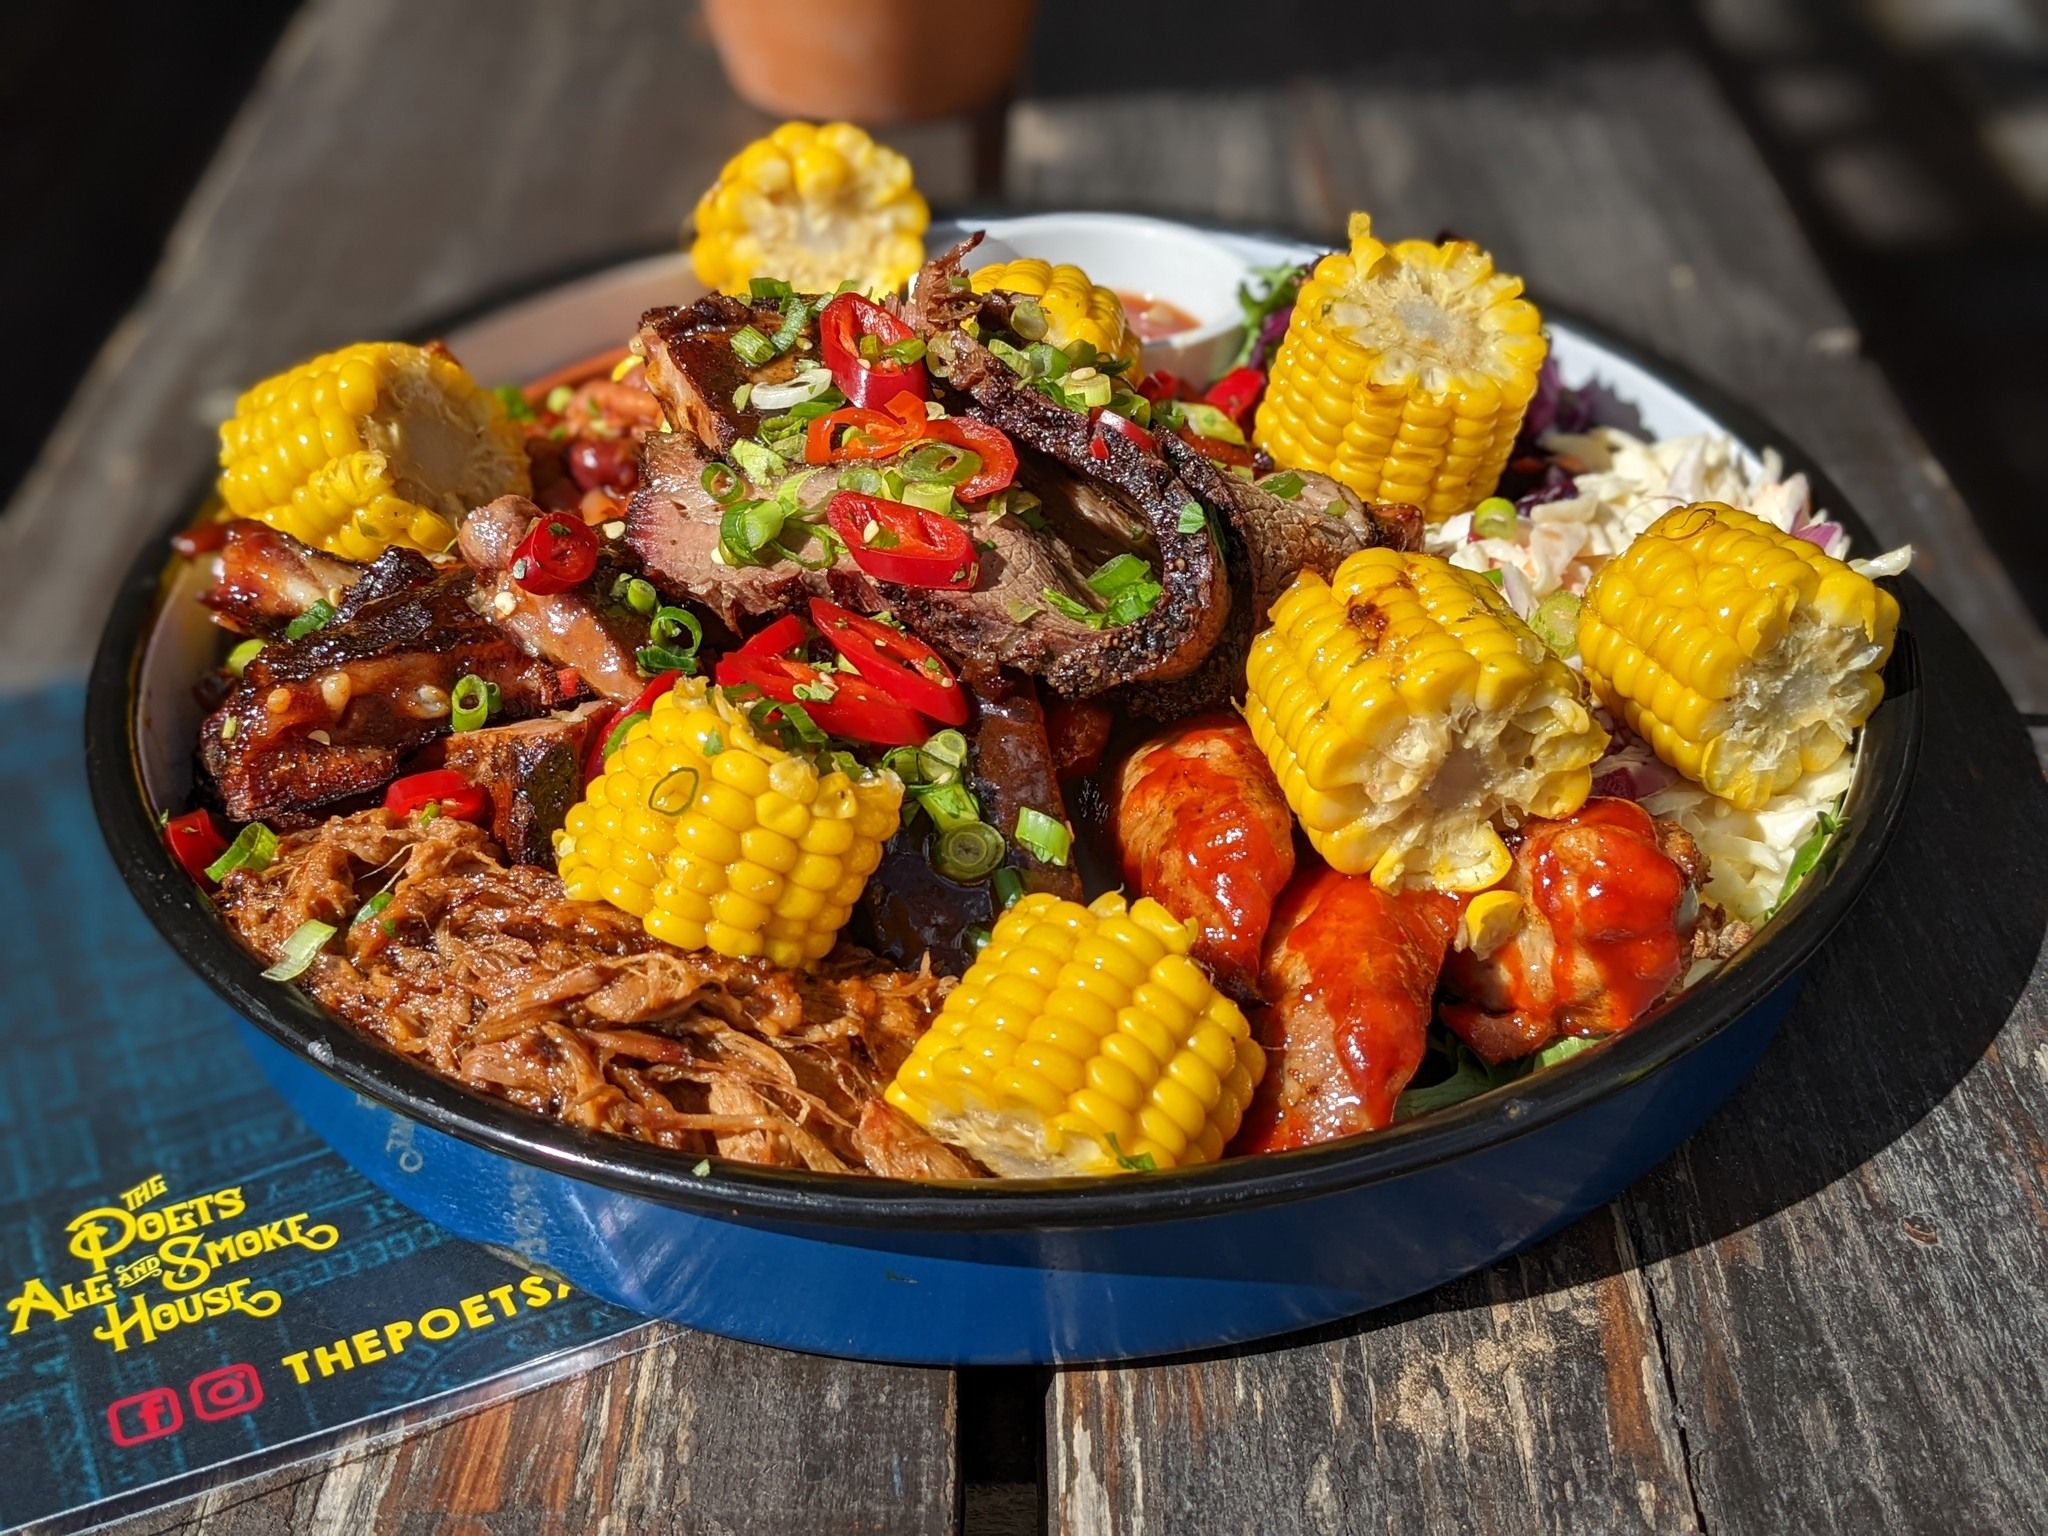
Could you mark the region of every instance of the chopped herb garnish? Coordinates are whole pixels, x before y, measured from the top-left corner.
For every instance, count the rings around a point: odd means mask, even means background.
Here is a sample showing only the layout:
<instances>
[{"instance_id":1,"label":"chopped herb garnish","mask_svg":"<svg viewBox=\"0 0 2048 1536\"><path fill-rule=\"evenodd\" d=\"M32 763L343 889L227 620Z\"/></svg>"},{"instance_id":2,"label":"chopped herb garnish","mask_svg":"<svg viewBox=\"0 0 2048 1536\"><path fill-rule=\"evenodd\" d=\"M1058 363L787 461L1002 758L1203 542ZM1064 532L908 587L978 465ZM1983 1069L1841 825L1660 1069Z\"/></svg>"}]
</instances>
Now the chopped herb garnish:
<instances>
[{"instance_id":1,"label":"chopped herb garnish","mask_svg":"<svg viewBox=\"0 0 2048 1536\"><path fill-rule=\"evenodd\" d=\"M1177 519L1177 531L1187 536L1202 532L1208 525L1207 515L1200 505L1192 501L1184 504Z\"/></svg>"},{"instance_id":2,"label":"chopped herb garnish","mask_svg":"<svg viewBox=\"0 0 2048 1536\"><path fill-rule=\"evenodd\" d=\"M317 600L288 625L283 633L286 640L297 640L322 628L332 620L336 610L332 604L323 599Z\"/></svg>"},{"instance_id":3,"label":"chopped herb garnish","mask_svg":"<svg viewBox=\"0 0 2048 1536\"><path fill-rule=\"evenodd\" d=\"M767 277L756 277L749 280L749 296L753 301L779 303L793 296L794 292L792 285L786 281Z\"/></svg>"},{"instance_id":4,"label":"chopped herb garnish","mask_svg":"<svg viewBox=\"0 0 2048 1536\"><path fill-rule=\"evenodd\" d=\"M646 802L648 809L665 816L678 816L688 809L695 799L701 786L700 776L694 766L682 765L672 770L656 783L648 793Z\"/></svg>"},{"instance_id":5,"label":"chopped herb garnish","mask_svg":"<svg viewBox=\"0 0 2048 1536\"><path fill-rule=\"evenodd\" d=\"M1092 628L1101 628L1106 621L1104 615L1056 589L1048 587L1042 590L1041 596L1052 609L1070 619L1087 625Z\"/></svg>"},{"instance_id":6,"label":"chopped herb garnish","mask_svg":"<svg viewBox=\"0 0 2048 1536\"><path fill-rule=\"evenodd\" d=\"M1009 604L1006 613L1011 622L1015 624L1024 624L1044 611L1042 605L1026 600L1018 600Z\"/></svg>"},{"instance_id":7,"label":"chopped herb garnish","mask_svg":"<svg viewBox=\"0 0 2048 1536\"><path fill-rule=\"evenodd\" d=\"M749 482L756 486L767 488L788 471L789 465L782 456L758 441L750 439L741 439L733 444L730 453L732 459Z\"/></svg>"},{"instance_id":8,"label":"chopped herb garnish","mask_svg":"<svg viewBox=\"0 0 2048 1536\"><path fill-rule=\"evenodd\" d=\"M310 919L298 927L285 941L280 959L262 973L265 980L292 981L305 971L315 957L337 933L335 925Z\"/></svg>"},{"instance_id":9,"label":"chopped herb garnish","mask_svg":"<svg viewBox=\"0 0 2048 1536\"><path fill-rule=\"evenodd\" d=\"M1830 812L1819 812L1814 831L1799 845L1788 868L1777 900L1766 915L1767 919L1772 916L1788 901L1800 885L1822 862L1841 823L1837 815Z\"/></svg>"},{"instance_id":10,"label":"chopped herb garnish","mask_svg":"<svg viewBox=\"0 0 2048 1536\"><path fill-rule=\"evenodd\" d=\"M241 869L260 871L266 868L274 858L278 844L277 836L262 822L253 822L243 827L229 846L205 871L208 880L218 883L233 871Z\"/></svg>"},{"instance_id":11,"label":"chopped herb garnish","mask_svg":"<svg viewBox=\"0 0 2048 1536\"><path fill-rule=\"evenodd\" d=\"M721 732L714 730L706 733L702 739L700 747L702 753L706 758L718 755L727 748Z\"/></svg>"},{"instance_id":12,"label":"chopped herb garnish","mask_svg":"<svg viewBox=\"0 0 2048 1536\"><path fill-rule=\"evenodd\" d=\"M501 706L501 696L499 687L473 674L465 674L450 692L450 725L453 732L466 732L481 728Z\"/></svg>"},{"instance_id":13,"label":"chopped herb garnish","mask_svg":"<svg viewBox=\"0 0 2048 1536\"><path fill-rule=\"evenodd\" d=\"M1067 864L1072 844L1072 833L1065 823L1029 806L1019 809L1015 831L1016 841L1044 863L1061 867Z\"/></svg>"},{"instance_id":14,"label":"chopped herb garnish","mask_svg":"<svg viewBox=\"0 0 2048 1536\"><path fill-rule=\"evenodd\" d=\"M1095 570L1086 580L1090 588L1105 598L1112 597L1134 583L1149 580L1152 574L1150 565L1137 555L1122 553L1113 557Z\"/></svg>"},{"instance_id":15,"label":"chopped herb garnish","mask_svg":"<svg viewBox=\"0 0 2048 1536\"><path fill-rule=\"evenodd\" d=\"M734 333L731 339L731 345L735 354L746 367L755 368L764 366L777 356L777 351L772 341L750 323Z\"/></svg>"},{"instance_id":16,"label":"chopped herb garnish","mask_svg":"<svg viewBox=\"0 0 2048 1536\"><path fill-rule=\"evenodd\" d=\"M389 890L382 890L373 895L358 911L353 921L355 925L376 919L393 900L393 893Z\"/></svg>"},{"instance_id":17,"label":"chopped herb garnish","mask_svg":"<svg viewBox=\"0 0 2048 1536\"><path fill-rule=\"evenodd\" d=\"M1260 487L1275 496L1290 500L1298 498L1303 488L1304 482L1302 476L1297 472L1289 470L1276 473L1259 482Z\"/></svg>"},{"instance_id":18,"label":"chopped herb garnish","mask_svg":"<svg viewBox=\"0 0 2048 1536\"><path fill-rule=\"evenodd\" d=\"M536 420L536 414L521 388L515 385L505 384L494 387L493 394L512 420L523 422Z\"/></svg>"},{"instance_id":19,"label":"chopped herb garnish","mask_svg":"<svg viewBox=\"0 0 2048 1536\"><path fill-rule=\"evenodd\" d=\"M1151 1152L1142 1152L1135 1155L1127 1155L1122 1149L1115 1133L1106 1133L1107 1144L1119 1168L1129 1171L1156 1171L1156 1159Z\"/></svg>"},{"instance_id":20,"label":"chopped herb garnish","mask_svg":"<svg viewBox=\"0 0 2048 1536\"><path fill-rule=\"evenodd\" d=\"M687 609L665 605L657 610L650 625L649 644L636 653L636 663L644 675L653 676L673 671L694 675L698 668L698 653L703 640L702 624ZM686 635L688 644L680 643Z\"/></svg>"},{"instance_id":21,"label":"chopped herb garnish","mask_svg":"<svg viewBox=\"0 0 2048 1536\"><path fill-rule=\"evenodd\" d=\"M711 1171L712 1163L706 1158L698 1161L691 1169L693 1176L700 1178L708 1176Z\"/></svg>"}]
</instances>

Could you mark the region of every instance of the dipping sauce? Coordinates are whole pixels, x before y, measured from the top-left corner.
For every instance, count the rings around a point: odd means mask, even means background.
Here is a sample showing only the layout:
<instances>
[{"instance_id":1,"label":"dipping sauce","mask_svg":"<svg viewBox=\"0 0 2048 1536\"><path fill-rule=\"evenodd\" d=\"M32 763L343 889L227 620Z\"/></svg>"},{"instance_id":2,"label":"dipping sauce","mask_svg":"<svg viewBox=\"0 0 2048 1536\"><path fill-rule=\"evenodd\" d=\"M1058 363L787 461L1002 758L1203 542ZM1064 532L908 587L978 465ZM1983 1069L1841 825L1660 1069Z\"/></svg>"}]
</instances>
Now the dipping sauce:
<instances>
[{"instance_id":1,"label":"dipping sauce","mask_svg":"<svg viewBox=\"0 0 2048 1536\"><path fill-rule=\"evenodd\" d=\"M1152 342L1196 329L1201 323L1196 317L1169 301L1143 294L1118 290L1117 295L1124 307L1129 326L1141 342Z\"/></svg>"}]
</instances>

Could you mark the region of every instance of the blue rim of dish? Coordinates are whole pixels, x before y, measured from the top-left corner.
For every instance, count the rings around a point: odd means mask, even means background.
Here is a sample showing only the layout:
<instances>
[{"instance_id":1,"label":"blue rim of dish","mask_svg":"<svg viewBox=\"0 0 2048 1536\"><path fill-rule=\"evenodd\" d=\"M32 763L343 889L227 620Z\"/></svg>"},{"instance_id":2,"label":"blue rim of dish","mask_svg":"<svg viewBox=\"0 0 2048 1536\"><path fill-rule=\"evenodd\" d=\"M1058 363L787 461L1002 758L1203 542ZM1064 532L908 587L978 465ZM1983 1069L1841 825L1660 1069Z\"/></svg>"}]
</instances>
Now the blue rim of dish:
<instances>
[{"instance_id":1,"label":"blue rim of dish","mask_svg":"<svg viewBox=\"0 0 2048 1536\"><path fill-rule=\"evenodd\" d=\"M1903 612L1881 704L1861 733L1858 766L1831 855L1752 944L1715 974L1612 1040L1508 1087L1367 1135L1307 1148L1145 1175L935 1184L717 1162L706 1177L692 1174L696 1159L623 1138L573 1127L463 1087L378 1045L290 984L268 982L165 848L142 783L137 692L140 661L177 560L167 540L190 522L212 487L210 474L185 495L133 562L113 601L88 680L84 722L89 787L104 837L129 889L171 947L229 1004L282 1045L351 1089L421 1124L553 1173L718 1219L834 1227L1002 1232L1159 1222L1308 1199L1393 1179L1523 1136L1671 1067L1749 1011L1805 963L1846 915L1878 866L1904 806L1919 748L1923 714L1911 616L1929 597L1909 575L1895 584ZM1789 470L1804 469L1815 495L1866 549L1873 537L1824 470L1739 400L1563 306L1540 304L1545 314L1680 392L1741 443L1776 446ZM662 251L643 247L525 279L401 333L426 339L568 283ZM1312 238L1178 219L1189 229L1317 246ZM1008 208L945 215L952 225L1051 209Z\"/></svg>"}]
</instances>

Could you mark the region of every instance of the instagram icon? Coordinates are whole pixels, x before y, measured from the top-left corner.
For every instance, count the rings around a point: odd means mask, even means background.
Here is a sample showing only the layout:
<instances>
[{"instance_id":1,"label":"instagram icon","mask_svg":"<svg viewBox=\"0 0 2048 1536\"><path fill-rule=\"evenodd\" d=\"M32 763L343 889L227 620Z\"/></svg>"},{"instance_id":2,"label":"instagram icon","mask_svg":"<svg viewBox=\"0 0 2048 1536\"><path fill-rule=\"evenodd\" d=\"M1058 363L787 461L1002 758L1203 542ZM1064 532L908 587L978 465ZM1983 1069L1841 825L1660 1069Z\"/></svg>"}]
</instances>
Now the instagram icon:
<instances>
[{"instance_id":1,"label":"instagram icon","mask_svg":"<svg viewBox=\"0 0 2048 1536\"><path fill-rule=\"evenodd\" d=\"M238 1363L196 1376L189 1384L188 1393L194 1414L200 1421L216 1421L251 1412L263 1402L263 1392L260 1378L254 1366L247 1363Z\"/></svg>"}]
</instances>

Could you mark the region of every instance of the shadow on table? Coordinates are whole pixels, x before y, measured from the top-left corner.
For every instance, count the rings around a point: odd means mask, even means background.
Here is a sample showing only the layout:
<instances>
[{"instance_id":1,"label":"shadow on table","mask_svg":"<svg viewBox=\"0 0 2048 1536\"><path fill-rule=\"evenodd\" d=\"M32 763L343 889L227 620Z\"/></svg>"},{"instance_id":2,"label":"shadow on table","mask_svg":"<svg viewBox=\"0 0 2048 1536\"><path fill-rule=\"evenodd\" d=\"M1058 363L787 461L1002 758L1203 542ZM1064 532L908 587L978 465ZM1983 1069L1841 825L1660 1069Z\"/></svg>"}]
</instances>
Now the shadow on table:
<instances>
[{"instance_id":1,"label":"shadow on table","mask_svg":"<svg viewBox=\"0 0 2048 1536\"><path fill-rule=\"evenodd\" d=\"M1985 1058L2038 967L2048 924L2048 790L2027 732L1982 656L1944 611L1925 599L1911 611L1926 693L1926 735L1918 775L1894 843L1863 899L1809 969L1802 996L1755 1074L1675 1157L1641 1181L1612 1204L1504 1263L1395 1306L1259 1346L1281 1349L1367 1334L1420 1317L1545 1295L1680 1255L1738 1232L1828 1188L1912 1130Z\"/></svg>"}]
</instances>

